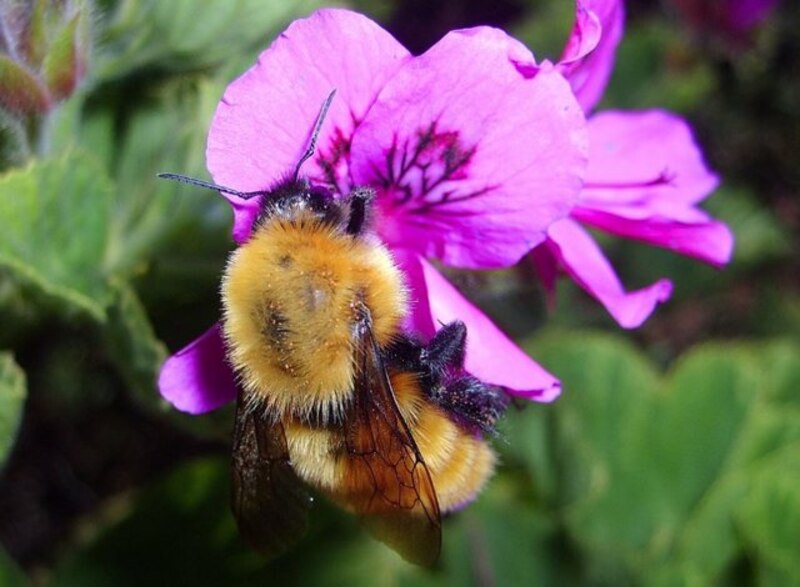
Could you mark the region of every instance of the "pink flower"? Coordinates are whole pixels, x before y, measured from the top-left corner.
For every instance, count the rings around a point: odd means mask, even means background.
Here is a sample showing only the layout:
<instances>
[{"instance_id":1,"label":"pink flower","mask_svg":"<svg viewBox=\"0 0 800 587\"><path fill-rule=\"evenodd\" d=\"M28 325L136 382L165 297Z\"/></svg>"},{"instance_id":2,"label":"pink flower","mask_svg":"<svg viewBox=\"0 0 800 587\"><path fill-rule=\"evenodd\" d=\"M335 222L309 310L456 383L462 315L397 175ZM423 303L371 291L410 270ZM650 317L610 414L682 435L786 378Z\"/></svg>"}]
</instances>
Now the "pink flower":
<instances>
[{"instance_id":1,"label":"pink flower","mask_svg":"<svg viewBox=\"0 0 800 587\"><path fill-rule=\"evenodd\" d=\"M671 281L664 279L637 291L627 292L595 241L582 225L676 251L718 267L727 263L732 255L733 237L726 225L712 219L696 206L717 186L717 178L706 166L687 123L677 116L653 109L643 112L604 112L593 116L588 120L590 148L584 187L569 217L549 225L547 240L533 251L532 257L547 288L552 291L558 268L562 269L585 290L603 304L620 325L627 328L637 327L651 314L657 304L669 299L672 289ZM621 0L579 0L576 22L558 67L568 79L587 114L594 108L612 70L614 53L623 29L623 8Z\"/></svg>"},{"instance_id":2,"label":"pink flower","mask_svg":"<svg viewBox=\"0 0 800 587\"><path fill-rule=\"evenodd\" d=\"M358 185L369 185L378 192L375 227L406 273L413 300L409 326L427 338L442 324L458 317L468 325L467 370L487 382L537 401L550 401L561 391L559 382L530 359L444 279L427 258L455 267L479 269L510 266L547 238L548 226L568 215L580 191L586 160L586 129L583 114L563 76L549 63L538 64L524 46L497 29L483 27L451 32L424 54L415 58L390 35L363 15L331 8L295 22L259 57L258 63L228 87L214 117L208 138L207 163L215 182L242 191L264 190L275 184L298 162L323 99L334 88L337 92L317 143L317 154L301 169L312 181L335 186L341 194ZM163 395L179 409L195 413L211 410L234 398L233 377L223 359L223 348L217 325L165 363L158 383ZM234 238L239 244L248 239L259 203L226 195L234 210Z\"/></svg>"}]
</instances>

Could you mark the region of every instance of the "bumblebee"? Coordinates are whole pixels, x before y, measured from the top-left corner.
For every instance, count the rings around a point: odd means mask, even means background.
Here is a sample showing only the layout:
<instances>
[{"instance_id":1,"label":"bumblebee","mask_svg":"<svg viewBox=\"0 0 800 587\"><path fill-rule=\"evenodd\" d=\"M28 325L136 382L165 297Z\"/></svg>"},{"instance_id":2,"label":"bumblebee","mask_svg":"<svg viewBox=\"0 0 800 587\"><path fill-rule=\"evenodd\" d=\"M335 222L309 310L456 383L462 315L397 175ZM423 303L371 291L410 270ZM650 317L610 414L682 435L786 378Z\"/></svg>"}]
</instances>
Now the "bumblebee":
<instances>
[{"instance_id":1,"label":"bumblebee","mask_svg":"<svg viewBox=\"0 0 800 587\"><path fill-rule=\"evenodd\" d=\"M291 176L267 191L243 192L174 174L161 176L246 198L259 198L259 210L251 237L231 255L222 280L223 330L228 359L237 374L239 386L232 453L232 509L243 538L266 557L278 556L303 535L311 502L308 485L361 518L368 530L411 562L429 566L438 558L441 544L441 515L459 508L479 491L494 470L495 456L484 436L493 433L495 423L508 403L504 393L463 372L466 327L459 321L445 326L425 345L401 331L408 310L407 289L390 253L369 229L374 190L360 187L341 197L299 175L300 166L314 154L316 140L334 93L323 103L309 146Z\"/></svg>"}]
</instances>

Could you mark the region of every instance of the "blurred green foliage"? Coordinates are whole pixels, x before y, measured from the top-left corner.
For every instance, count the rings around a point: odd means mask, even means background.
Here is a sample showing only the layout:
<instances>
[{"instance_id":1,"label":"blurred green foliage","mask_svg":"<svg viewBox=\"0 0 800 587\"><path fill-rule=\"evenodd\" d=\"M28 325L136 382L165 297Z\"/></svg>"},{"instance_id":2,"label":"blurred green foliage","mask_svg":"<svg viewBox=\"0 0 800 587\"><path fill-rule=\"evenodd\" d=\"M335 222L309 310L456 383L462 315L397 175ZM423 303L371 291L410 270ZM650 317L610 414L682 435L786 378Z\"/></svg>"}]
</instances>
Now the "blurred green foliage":
<instances>
[{"instance_id":1,"label":"blurred green foliage","mask_svg":"<svg viewBox=\"0 0 800 587\"><path fill-rule=\"evenodd\" d=\"M292 19L321 4L246 0L202 2L18 0L0 8L4 34L0 55L0 545L0 584L48 583L57 585L226 584L341 585L784 585L800 583L800 267L798 263L800 115L795 98L800 95L800 9L788 2L744 45L731 46L692 31L665 4L629 2L629 20L612 81L600 108L669 108L689 117L723 183L706 208L732 227L737 237L736 261L722 273L661 250L603 237L601 241L630 288L668 275L676 281L675 297L636 333L621 334L597 304L567 282L560 284L556 308L550 313L524 267L496 274L455 276L459 285L565 384L559 402L511 410L496 444L503 460L497 475L479 501L445 521L443 561L434 570L413 569L362 531L351 517L318 500L307 539L269 566L241 544L228 508L229 409L199 419L173 412L158 395L154 383L163 358L204 330L218 316L217 286L230 243L228 207L214 194L155 179L160 170L204 177L204 144L208 125L222 91ZM358 0L358 8L377 18L411 47L455 27L475 24L481 9L475 1L404 2ZM497 5L505 26L544 57L556 58L571 24L572 4L558 0L505 0Z\"/></svg>"},{"instance_id":2,"label":"blurred green foliage","mask_svg":"<svg viewBox=\"0 0 800 587\"><path fill-rule=\"evenodd\" d=\"M14 361L12 356L7 353L0 353L0 463L5 462L12 447L21 420L26 391L26 386L24 373Z\"/></svg>"},{"instance_id":3,"label":"blurred green foliage","mask_svg":"<svg viewBox=\"0 0 800 587\"><path fill-rule=\"evenodd\" d=\"M55 573L54 585L137 585L153 583L260 584L269 580L284 585L339 585L602 584L707 585L732 581L740 585L742 564L754 575L797 576L795 553L800 546L798 486L800 482L800 408L795 391L800 380L799 346L796 342L706 344L687 354L664 376L623 337L604 334L547 333L530 344L547 367L561 374L570 393L560 400L558 410L532 406L510 413L498 443L504 463L502 472L474 505L445 522L445 546L441 563L431 571L414 568L359 530L354 521L322 501L312 511L312 529L297 549L266 567L240 543L228 511L228 461L221 457L190 462L134 499L123 498L110 502L93 531Z\"/></svg>"}]
</instances>

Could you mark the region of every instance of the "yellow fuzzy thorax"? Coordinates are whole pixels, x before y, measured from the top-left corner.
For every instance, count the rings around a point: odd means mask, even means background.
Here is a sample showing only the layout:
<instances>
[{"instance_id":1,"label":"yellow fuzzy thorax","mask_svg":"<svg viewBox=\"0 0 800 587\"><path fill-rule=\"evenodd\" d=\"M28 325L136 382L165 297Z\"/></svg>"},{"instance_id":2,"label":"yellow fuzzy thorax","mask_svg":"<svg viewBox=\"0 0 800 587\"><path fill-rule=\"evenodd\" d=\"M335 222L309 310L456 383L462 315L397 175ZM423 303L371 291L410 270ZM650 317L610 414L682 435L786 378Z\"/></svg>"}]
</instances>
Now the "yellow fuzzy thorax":
<instances>
[{"instance_id":1,"label":"yellow fuzzy thorax","mask_svg":"<svg viewBox=\"0 0 800 587\"><path fill-rule=\"evenodd\" d=\"M223 327L229 358L240 379L249 400L262 406L275 415L326 420L339 414L351 393L354 376L353 340L358 304L363 302L370 311L374 335L379 346L388 344L398 329L406 310L406 293L400 272L385 247L368 237L352 236L312 218L301 216L290 221L281 219L271 220L257 230L250 239L233 253L228 263L222 283L224 314Z\"/></svg>"},{"instance_id":2,"label":"yellow fuzzy thorax","mask_svg":"<svg viewBox=\"0 0 800 587\"><path fill-rule=\"evenodd\" d=\"M440 408L425 397L417 379L413 374L401 372L390 375L400 410L416 442L431 475L441 512L445 513L458 509L477 495L493 473L496 460L493 450L484 439L467 431L457 424ZM338 490L347 484L343 481L349 472L350 461L345 451L342 430L337 428L319 428L296 421L284 421L284 428L293 468L304 481L327 494L347 508L347 500L339 500Z\"/></svg>"}]
</instances>

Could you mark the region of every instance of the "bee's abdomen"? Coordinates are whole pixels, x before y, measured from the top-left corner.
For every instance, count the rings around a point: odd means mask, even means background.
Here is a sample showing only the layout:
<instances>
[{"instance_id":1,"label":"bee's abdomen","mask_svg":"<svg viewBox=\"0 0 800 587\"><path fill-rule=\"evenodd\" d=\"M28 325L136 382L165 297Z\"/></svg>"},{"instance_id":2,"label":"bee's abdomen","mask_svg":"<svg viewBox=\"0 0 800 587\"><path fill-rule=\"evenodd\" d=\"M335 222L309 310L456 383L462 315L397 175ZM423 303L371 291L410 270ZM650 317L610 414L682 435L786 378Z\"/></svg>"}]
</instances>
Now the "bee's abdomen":
<instances>
[{"instance_id":1,"label":"bee's abdomen","mask_svg":"<svg viewBox=\"0 0 800 587\"><path fill-rule=\"evenodd\" d=\"M396 394L400 410L412 434L431 476L442 513L453 511L475 498L493 473L496 457L488 443L480 436L472 434L457 424L449 414L424 396L415 373L391 372L391 381ZM346 451L343 423L327 426L288 418L283 423L293 468L304 481L322 492L348 510L375 487L361 475L360 467L350 459ZM352 494L355 487L363 493Z\"/></svg>"},{"instance_id":2,"label":"bee's abdomen","mask_svg":"<svg viewBox=\"0 0 800 587\"><path fill-rule=\"evenodd\" d=\"M224 327L229 357L250 396L258 398L279 414L338 413L352 389L353 373L354 329L358 303L364 303L370 309L375 337L379 344L386 344L397 329L405 311L405 292L399 272L385 248L336 231L323 224L292 222L266 224L232 255L223 281Z\"/></svg>"},{"instance_id":3,"label":"bee's abdomen","mask_svg":"<svg viewBox=\"0 0 800 587\"><path fill-rule=\"evenodd\" d=\"M458 424L454 416L428 399L420 386L419 380L413 373L393 372L390 378L397 398L398 404L428 468L436 491L440 509L443 513L455 510L474 499L493 473L496 460L495 454L484 438L471 432Z\"/></svg>"}]
</instances>

